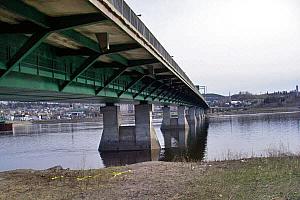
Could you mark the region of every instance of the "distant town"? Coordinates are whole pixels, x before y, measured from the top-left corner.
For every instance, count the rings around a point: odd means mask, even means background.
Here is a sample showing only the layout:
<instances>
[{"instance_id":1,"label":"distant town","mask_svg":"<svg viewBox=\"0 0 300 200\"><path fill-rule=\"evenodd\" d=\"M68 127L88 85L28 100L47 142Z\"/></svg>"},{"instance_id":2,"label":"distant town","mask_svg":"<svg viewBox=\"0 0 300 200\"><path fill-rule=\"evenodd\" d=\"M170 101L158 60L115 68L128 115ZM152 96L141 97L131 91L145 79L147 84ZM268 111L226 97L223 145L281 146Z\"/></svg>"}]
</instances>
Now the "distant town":
<instances>
[{"instance_id":1,"label":"distant town","mask_svg":"<svg viewBox=\"0 0 300 200\"><path fill-rule=\"evenodd\" d=\"M2 101L0 104L1 119L7 121L43 121L72 120L81 119L92 120L101 117L100 107L105 105L99 104L66 103L34 102L14 102ZM276 110L281 111L291 111L300 110L300 98L298 86L297 85L295 90L287 91L282 91L260 94L252 94L249 92L240 92L236 94L225 96L211 93L203 95L211 108L209 113L244 113L242 112L253 113L261 111L272 111ZM134 113L134 106L130 104L121 104L120 107L121 113L126 114ZM162 109L162 106L155 106L154 109L155 113L160 113ZM175 114L176 108L171 106L171 111Z\"/></svg>"},{"instance_id":2,"label":"distant town","mask_svg":"<svg viewBox=\"0 0 300 200\"><path fill-rule=\"evenodd\" d=\"M205 98L209 105L212 113L224 113L228 112L235 113L244 113L242 112L249 113L263 112L286 111L295 111L300 110L300 101L299 88L297 85L294 90L288 91L279 91L271 93L267 92L263 94L252 94L249 92L241 92L232 95L224 96L217 94L204 94Z\"/></svg>"}]
</instances>

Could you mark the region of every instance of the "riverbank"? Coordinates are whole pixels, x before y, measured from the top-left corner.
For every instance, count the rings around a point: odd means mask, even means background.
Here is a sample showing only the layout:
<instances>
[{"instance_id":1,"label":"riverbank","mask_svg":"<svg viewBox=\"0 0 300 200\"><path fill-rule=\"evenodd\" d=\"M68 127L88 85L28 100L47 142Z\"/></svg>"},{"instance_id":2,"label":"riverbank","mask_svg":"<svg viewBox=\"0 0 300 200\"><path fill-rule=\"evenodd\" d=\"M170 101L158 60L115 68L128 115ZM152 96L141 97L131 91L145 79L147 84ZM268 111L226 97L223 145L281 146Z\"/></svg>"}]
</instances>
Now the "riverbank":
<instances>
[{"instance_id":1,"label":"riverbank","mask_svg":"<svg viewBox=\"0 0 300 200\"><path fill-rule=\"evenodd\" d=\"M21 170L5 172L0 173L0 199L265 199L300 199L300 157L280 157L278 158L260 158L244 160L200 163L180 163L150 162L137 164L121 167L115 167L97 170L81 170L77 171L58 169L51 169L42 171L26 170Z\"/></svg>"},{"instance_id":2,"label":"riverbank","mask_svg":"<svg viewBox=\"0 0 300 200\"><path fill-rule=\"evenodd\" d=\"M280 114L295 113L300 112L300 108L298 107L267 107L263 108L250 108L238 109L234 108L226 110L222 112L209 113L208 115L212 117L224 116L239 115L247 115L266 114Z\"/></svg>"}]
</instances>

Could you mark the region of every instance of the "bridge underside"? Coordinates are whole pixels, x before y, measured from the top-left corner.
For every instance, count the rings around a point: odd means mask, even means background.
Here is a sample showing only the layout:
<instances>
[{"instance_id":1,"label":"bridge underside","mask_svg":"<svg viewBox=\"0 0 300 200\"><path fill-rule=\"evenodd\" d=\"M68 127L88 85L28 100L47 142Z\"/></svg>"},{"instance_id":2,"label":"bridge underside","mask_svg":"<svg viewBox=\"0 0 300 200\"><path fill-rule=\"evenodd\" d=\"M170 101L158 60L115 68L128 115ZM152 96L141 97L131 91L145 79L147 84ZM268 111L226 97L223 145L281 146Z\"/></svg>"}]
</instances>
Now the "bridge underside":
<instances>
[{"instance_id":1,"label":"bridge underside","mask_svg":"<svg viewBox=\"0 0 300 200\"><path fill-rule=\"evenodd\" d=\"M19 0L0 1L0 100L32 101L85 102L131 102L146 101L155 103L188 105L208 108L201 95L196 92L176 70L165 64L160 55L149 49L149 45L141 42L141 38L132 36L125 31L126 22L122 28L114 21L115 13L109 16L88 0L55 0L51 1Z\"/></svg>"}]
</instances>

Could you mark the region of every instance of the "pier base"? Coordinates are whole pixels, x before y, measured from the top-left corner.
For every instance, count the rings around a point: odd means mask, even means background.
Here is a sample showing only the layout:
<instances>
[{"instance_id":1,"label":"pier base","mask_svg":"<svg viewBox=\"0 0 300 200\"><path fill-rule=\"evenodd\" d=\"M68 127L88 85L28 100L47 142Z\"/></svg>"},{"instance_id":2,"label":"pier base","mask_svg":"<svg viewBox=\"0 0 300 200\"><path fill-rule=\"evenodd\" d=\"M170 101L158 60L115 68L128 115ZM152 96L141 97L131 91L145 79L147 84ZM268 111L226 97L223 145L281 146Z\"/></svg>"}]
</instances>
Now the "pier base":
<instances>
[{"instance_id":1,"label":"pier base","mask_svg":"<svg viewBox=\"0 0 300 200\"><path fill-rule=\"evenodd\" d=\"M120 126L120 110L118 106L107 106L100 109L103 114L103 131L99 147L99 151L103 152L108 151L120 151L141 150L160 149L160 145L157 138L156 133L152 124L152 105L147 104L135 105L135 126Z\"/></svg>"}]
</instances>

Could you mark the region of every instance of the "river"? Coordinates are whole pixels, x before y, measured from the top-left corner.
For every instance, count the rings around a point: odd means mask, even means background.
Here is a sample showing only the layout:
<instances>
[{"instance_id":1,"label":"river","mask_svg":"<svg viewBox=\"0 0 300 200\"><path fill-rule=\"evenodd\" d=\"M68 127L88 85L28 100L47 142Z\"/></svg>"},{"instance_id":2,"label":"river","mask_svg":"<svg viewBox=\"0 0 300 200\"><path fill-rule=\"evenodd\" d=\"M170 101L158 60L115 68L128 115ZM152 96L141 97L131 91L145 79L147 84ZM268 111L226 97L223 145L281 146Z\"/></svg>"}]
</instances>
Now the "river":
<instances>
[{"instance_id":1,"label":"river","mask_svg":"<svg viewBox=\"0 0 300 200\"><path fill-rule=\"evenodd\" d=\"M160 143L163 148L161 151L155 151L111 153L99 153L97 149L101 137L102 127L100 123L55 124L41 124L23 125L15 126L13 135L0 135L0 171L19 169L45 169L59 165L64 168L77 169L102 168L109 166L122 165L153 160L172 161L184 160L191 161L207 160L208 161L230 159L248 158L254 156L272 156L280 153L287 153L300 154L300 113L292 113L290 114L277 114L223 117L215 117L207 120L193 129L188 133L183 133L179 131L161 132L159 124L155 125L156 132ZM165 150L165 140L167 148Z\"/></svg>"}]
</instances>

